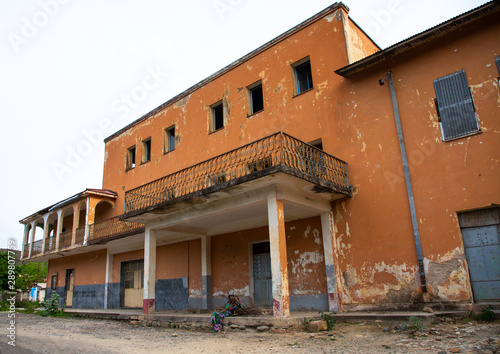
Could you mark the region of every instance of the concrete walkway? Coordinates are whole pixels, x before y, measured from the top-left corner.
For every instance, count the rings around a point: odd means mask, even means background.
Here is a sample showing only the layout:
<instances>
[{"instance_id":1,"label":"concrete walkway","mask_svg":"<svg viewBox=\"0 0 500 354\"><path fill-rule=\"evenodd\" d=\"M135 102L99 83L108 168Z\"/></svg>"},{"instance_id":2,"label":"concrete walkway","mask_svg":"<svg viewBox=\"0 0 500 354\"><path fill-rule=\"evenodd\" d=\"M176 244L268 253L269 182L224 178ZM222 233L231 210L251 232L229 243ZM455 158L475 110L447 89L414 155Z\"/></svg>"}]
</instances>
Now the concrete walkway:
<instances>
[{"instance_id":1,"label":"concrete walkway","mask_svg":"<svg viewBox=\"0 0 500 354\"><path fill-rule=\"evenodd\" d=\"M191 313L188 311L157 311L151 315L143 315L141 309L76 309L70 308L65 311L69 313L76 313L93 318L139 321L146 321L164 326L170 324L175 324L179 325L186 324L209 324L211 318L212 312L200 313ZM336 319L336 323L349 322L356 322L375 321L379 320L385 322L408 322L410 317L419 317L424 324L429 324L436 319L436 316L443 315L453 317L466 315L466 312L460 311L446 311L430 313L424 312L414 312L400 311L398 312L348 312L336 314L326 313ZM299 326L313 319L319 319L320 315L318 311L293 311L290 317L286 318L277 318L270 315L258 316L237 316L225 318L223 322L224 325L241 325L249 327L267 326L277 328L283 328Z\"/></svg>"}]
</instances>

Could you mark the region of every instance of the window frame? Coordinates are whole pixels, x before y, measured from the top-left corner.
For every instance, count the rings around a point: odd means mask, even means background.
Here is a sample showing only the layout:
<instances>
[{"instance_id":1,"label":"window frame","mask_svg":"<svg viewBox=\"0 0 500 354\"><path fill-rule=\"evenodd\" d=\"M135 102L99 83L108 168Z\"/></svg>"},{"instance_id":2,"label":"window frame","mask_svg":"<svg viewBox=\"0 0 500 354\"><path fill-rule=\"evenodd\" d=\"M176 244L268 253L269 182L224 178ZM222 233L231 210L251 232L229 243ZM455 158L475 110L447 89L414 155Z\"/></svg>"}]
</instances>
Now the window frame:
<instances>
[{"instance_id":1,"label":"window frame","mask_svg":"<svg viewBox=\"0 0 500 354\"><path fill-rule=\"evenodd\" d=\"M293 77L294 81L294 97L300 95L313 89L314 87L314 82L312 72L312 66L310 56L308 56L291 64ZM307 72L308 76L307 80L310 81L305 89L301 90L301 84L298 69L301 69L308 64L308 68Z\"/></svg>"},{"instance_id":2,"label":"window frame","mask_svg":"<svg viewBox=\"0 0 500 354\"><path fill-rule=\"evenodd\" d=\"M176 143L175 142L175 125L173 125L164 129L164 153L168 153L175 150Z\"/></svg>"},{"instance_id":3,"label":"window frame","mask_svg":"<svg viewBox=\"0 0 500 354\"><path fill-rule=\"evenodd\" d=\"M151 161L152 155L152 148L151 137L148 138L143 140L142 139L141 159L141 164L144 164L150 161Z\"/></svg>"},{"instance_id":4,"label":"window frame","mask_svg":"<svg viewBox=\"0 0 500 354\"><path fill-rule=\"evenodd\" d=\"M137 149L135 144L127 149L126 162L126 171L134 169L136 166L136 153Z\"/></svg>"},{"instance_id":5,"label":"window frame","mask_svg":"<svg viewBox=\"0 0 500 354\"><path fill-rule=\"evenodd\" d=\"M440 128L442 141L446 142L481 133L481 129L479 123L472 93L470 88L465 70L462 69L452 73L438 78L433 81L434 88L436 96L435 101L436 110L438 117Z\"/></svg>"},{"instance_id":6,"label":"window frame","mask_svg":"<svg viewBox=\"0 0 500 354\"><path fill-rule=\"evenodd\" d=\"M247 117L257 114L265 110L264 101L262 80L260 80L246 87L247 91L247 100L248 104ZM254 95L255 91L260 87L261 97L262 106L259 110L255 110L254 103Z\"/></svg>"},{"instance_id":7,"label":"window frame","mask_svg":"<svg viewBox=\"0 0 500 354\"><path fill-rule=\"evenodd\" d=\"M210 105L210 133L213 133L223 129L224 127L224 107L223 100L220 100ZM221 119L222 127L221 125L218 129L217 126L217 114L216 114L220 106L220 111L222 116Z\"/></svg>"}]
</instances>

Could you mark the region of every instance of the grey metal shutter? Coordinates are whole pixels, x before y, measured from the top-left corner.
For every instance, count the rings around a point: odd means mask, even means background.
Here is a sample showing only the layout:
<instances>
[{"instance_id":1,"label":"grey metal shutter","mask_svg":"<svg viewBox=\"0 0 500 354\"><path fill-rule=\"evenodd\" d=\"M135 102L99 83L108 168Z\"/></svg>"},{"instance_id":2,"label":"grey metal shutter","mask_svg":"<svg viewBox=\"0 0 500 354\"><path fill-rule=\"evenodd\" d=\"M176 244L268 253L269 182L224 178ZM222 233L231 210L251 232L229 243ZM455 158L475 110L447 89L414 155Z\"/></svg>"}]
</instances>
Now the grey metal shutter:
<instances>
[{"instance_id":1,"label":"grey metal shutter","mask_svg":"<svg viewBox=\"0 0 500 354\"><path fill-rule=\"evenodd\" d=\"M452 74L434 80L434 86L436 94L436 99L438 112L441 119L441 125L443 140L446 141L469 135L480 130L475 112L475 108L469 88L466 75L464 69Z\"/></svg>"},{"instance_id":2,"label":"grey metal shutter","mask_svg":"<svg viewBox=\"0 0 500 354\"><path fill-rule=\"evenodd\" d=\"M495 57L495 60L497 68L499 75L500 78L500 56L496 56L498 57Z\"/></svg>"}]
</instances>

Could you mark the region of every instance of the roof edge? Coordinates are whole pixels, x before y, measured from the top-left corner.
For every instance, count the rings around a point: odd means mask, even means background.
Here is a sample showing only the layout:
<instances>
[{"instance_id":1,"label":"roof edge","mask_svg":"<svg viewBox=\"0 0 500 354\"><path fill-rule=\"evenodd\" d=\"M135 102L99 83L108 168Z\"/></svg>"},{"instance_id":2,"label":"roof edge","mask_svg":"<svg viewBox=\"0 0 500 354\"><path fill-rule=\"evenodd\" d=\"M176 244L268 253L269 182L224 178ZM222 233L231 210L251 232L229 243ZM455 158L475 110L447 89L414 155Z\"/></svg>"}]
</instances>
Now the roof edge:
<instances>
[{"instance_id":1,"label":"roof edge","mask_svg":"<svg viewBox=\"0 0 500 354\"><path fill-rule=\"evenodd\" d=\"M261 53L313 23L333 12L343 8L347 12L349 12L349 8L341 2L335 2L335 3L278 36L228 65L177 95L167 101L139 118L124 127L103 140L107 143L131 128L137 125L143 121L153 116L167 107L173 104L187 96L235 68L239 66Z\"/></svg>"},{"instance_id":2,"label":"roof edge","mask_svg":"<svg viewBox=\"0 0 500 354\"><path fill-rule=\"evenodd\" d=\"M90 195L96 195L115 199L119 196L116 192L106 189L96 189L88 188L83 191L75 194L73 196L69 197L49 206L38 211L20 220L19 219L19 223L24 224L28 223L33 220L37 219L47 213L52 211L57 208L63 207L79 199L84 198Z\"/></svg>"},{"instance_id":3,"label":"roof edge","mask_svg":"<svg viewBox=\"0 0 500 354\"><path fill-rule=\"evenodd\" d=\"M439 24L393 45L381 51L377 52L358 61L336 70L335 73L344 77L348 78L357 73L393 57L397 56L422 44L472 22L480 18L496 11L500 8L500 1L493 0L489 2Z\"/></svg>"}]
</instances>

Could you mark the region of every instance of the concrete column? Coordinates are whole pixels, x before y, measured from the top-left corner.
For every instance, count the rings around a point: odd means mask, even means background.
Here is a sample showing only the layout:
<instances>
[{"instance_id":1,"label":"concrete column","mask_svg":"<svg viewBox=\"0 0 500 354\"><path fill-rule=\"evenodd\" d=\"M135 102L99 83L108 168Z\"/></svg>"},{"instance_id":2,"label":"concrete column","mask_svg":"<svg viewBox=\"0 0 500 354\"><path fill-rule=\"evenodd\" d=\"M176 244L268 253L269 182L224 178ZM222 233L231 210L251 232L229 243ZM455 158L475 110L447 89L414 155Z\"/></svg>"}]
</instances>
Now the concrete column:
<instances>
[{"instance_id":1,"label":"concrete column","mask_svg":"<svg viewBox=\"0 0 500 354\"><path fill-rule=\"evenodd\" d=\"M59 250L60 235L62 231L63 223L63 219L62 217L63 211L62 209L57 211L58 219L57 223L56 238L56 244L55 249L58 250Z\"/></svg>"},{"instance_id":2,"label":"concrete column","mask_svg":"<svg viewBox=\"0 0 500 354\"><path fill-rule=\"evenodd\" d=\"M29 235L28 226L31 224L27 224L23 225L25 226L23 237L23 240L21 252L21 259L28 256L29 255L24 254L25 252L25 245L28 244L29 246Z\"/></svg>"},{"instance_id":3,"label":"concrete column","mask_svg":"<svg viewBox=\"0 0 500 354\"><path fill-rule=\"evenodd\" d=\"M86 208L85 224L84 239L84 243L82 244L86 245L87 243L89 232L89 227L90 221L89 219L90 197L87 197Z\"/></svg>"},{"instance_id":4,"label":"concrete column","mask_svg":"<svg viewBox=\"0 0 500 354\"><path fill-rule=\"evenodd\" d=\"M78 228L79 222L79 217L80 211L77 207L77 209L75 212L75 208L73 205L73 221L72 234L71 245L74 245L76 241L76 229Z\"/></svg>"},{"instance_id":5,"label":"concrete column","mask_svg":"<svg viewBox=\"0 0 500 354\"><path fill-rule=\"evenodd\" d=\"M42 254L46 253L45 252L45 248L46 240L48 236L49 232L49 221L48 223L49 214L48 214L44 216L44 225L42 243Z\"/></svg>"},{"instance_id":6,"label":"concrete column","mask_svg":"<svg viewBox=\"0 0 500 354\"><path fill-rule=\"evenodd\" d=\"M322 233L323 239L324 255L326 271L327 288L329 304L329 311L333 312L337 312L342 310L341 292L339 290L337 284L337 280L340 282L336 275L336 271L338 271L338 258L336 250L334 220L333 211L321 214Z\"/></svg>"},{"instance_id":7,"label":"concrete column","mask_svg":"<svg viewBox=\"0 0 500 354\"><path fill-rule=\"evenodd\" d=\"M202 268L202 309L210 309L212 305L212 290L211 267L211 237L205 236L201 236L201 246Z\"/></svg>"},{"instance_id":8,"label":"concrete column","mask_svg":"<svg viewBox=\"0 0 500 354\"><path fill-rule=\"evenodd\" d=\"M35 221L31 223L31 227L29 239L30 239L29 248L29 253L28 258L31 258L33 249L33 245L35 237L36 223L36 221Z\"/></svg>"},{"instance_id":9,"label":"concrete column","mask_svg":"<svg viewBox=\"0 0 500 354\"><path fill-rule=\"evenodd\" d=\"M276 190L269 195L267 200L268 210L269 237L270 243L272 282L273 306L273 315L276 317L290 317L289 293L286 240L284 214L283 202L279 190Z\"/></svg>"},{"instance_id":10,"label":"concrete column","mask_svg":"<svg viewBox=\"0 0 500 354\"><path fill-rule=\"evenodd\" d=\"M108 309L108 303L109 299L108 296L109 290L109 286L112 282L113 262L113 255L109 254L109 250L107 250L106 269L105 289L104 292L104 309Z\"/></svg>"},{"instance_id":11,"label":"concrete column","mask_svg":"<svg viewBox=\"0 0 500 354\"><path fill-rule=\"evenodd\" d=\"M146 227L145 234L144 257L144 286L143 309L143 314L151 314L154 312L155 304L155 292L156 270L156 231Z\"/></svg>"}]
</instances>

